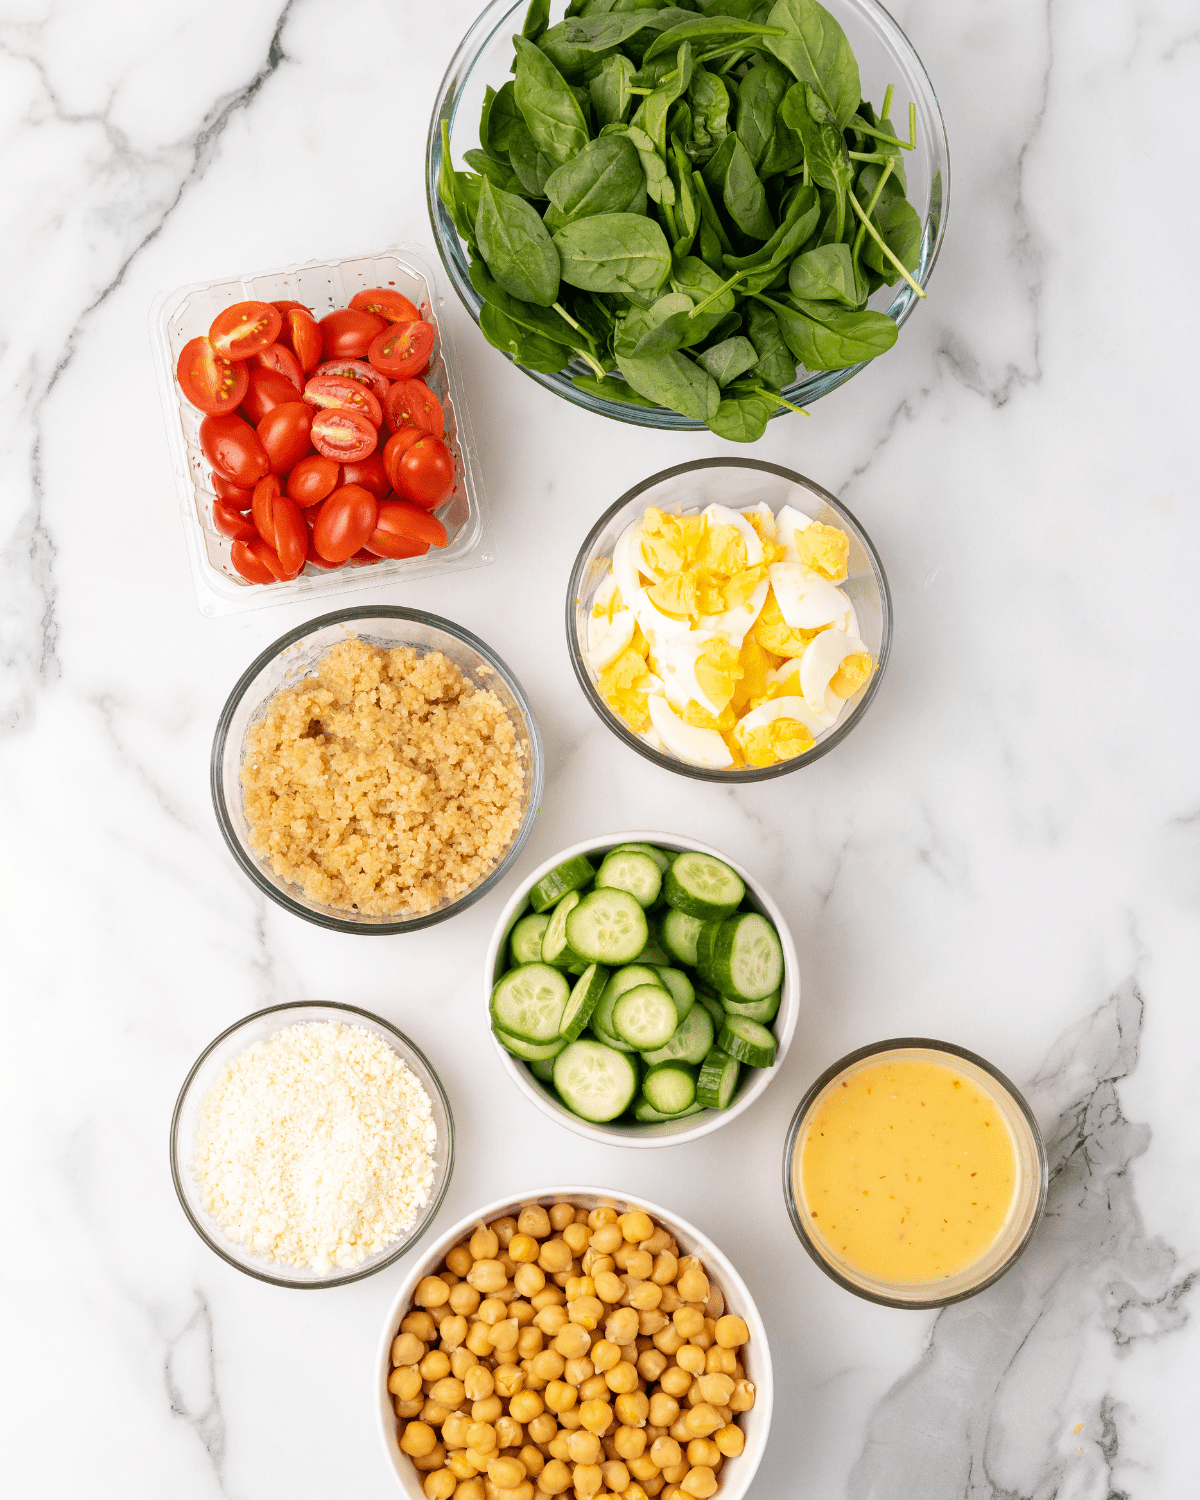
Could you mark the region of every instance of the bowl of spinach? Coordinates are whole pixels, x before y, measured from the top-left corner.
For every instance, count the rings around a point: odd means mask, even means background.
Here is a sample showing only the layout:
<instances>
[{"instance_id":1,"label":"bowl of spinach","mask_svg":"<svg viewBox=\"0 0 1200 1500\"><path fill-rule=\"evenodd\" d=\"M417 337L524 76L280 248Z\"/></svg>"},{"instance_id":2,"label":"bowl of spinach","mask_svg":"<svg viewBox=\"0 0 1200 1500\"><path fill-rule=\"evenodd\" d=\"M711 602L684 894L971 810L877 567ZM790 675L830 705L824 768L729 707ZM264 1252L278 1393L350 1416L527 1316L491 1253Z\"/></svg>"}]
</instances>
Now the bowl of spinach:
<instances>
[{"instance_id":1,"label":"bowl of spinach","mask_svg":"<svg viewBox=\"0 0 1200 1500\"><path fill-rule=\"evenodd\" d=\"M547 1L492 0L462 41L438 90L427 146L427 194L435 238L450 279L486 338L542 385L592 411L644 426L714 432L731 441L754 442L772 417L808 406L889 349L926 290L945 232L950 186L948 143L937 97L917 54L893 18L871 0L674 0L567 0Z\"/></svg>"}]
</instances>

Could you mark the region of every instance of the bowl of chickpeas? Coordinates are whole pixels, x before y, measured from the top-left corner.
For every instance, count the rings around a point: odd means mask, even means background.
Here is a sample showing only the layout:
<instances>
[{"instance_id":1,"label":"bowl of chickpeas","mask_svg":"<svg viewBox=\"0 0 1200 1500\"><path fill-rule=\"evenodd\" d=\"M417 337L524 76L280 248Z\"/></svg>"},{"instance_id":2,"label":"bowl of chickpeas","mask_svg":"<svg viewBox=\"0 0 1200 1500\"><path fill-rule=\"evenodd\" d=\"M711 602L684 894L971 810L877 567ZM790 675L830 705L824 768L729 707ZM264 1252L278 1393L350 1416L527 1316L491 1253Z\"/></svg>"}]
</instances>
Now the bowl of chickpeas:
<instances>
[{"instance_id":1,"label":"bowl of chickpeas","mask_svg":"<svg viewBox=\"0 0 1200 1500\"><path fill-rule=\"evenodd\" d=\"M764 1450L771 1418L773 1381L765 1328L748 1289L727 1257L695 1227L657 1204L596 1188L571 1186L541 1190L487 1205L450 1228L411 1271L385 1319L377 1360L379 1432L392 1473L409 1500L706 1500L738 1500L749 1488Z\"/></svg>"}]
</instances>

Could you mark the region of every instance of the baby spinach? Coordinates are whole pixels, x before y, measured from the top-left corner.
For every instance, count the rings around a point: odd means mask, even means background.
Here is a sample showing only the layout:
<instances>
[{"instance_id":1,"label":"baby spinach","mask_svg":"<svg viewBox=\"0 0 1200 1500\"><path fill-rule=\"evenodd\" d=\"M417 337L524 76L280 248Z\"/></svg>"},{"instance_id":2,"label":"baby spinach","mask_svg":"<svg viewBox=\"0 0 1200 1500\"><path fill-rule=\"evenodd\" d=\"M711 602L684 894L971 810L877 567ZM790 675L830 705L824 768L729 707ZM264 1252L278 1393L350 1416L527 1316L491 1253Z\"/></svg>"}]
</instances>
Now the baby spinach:
<instances>
[{"instance_id":1,"label":"baby spinach","mask_svg":"<svg viewBox=\"0 0 1200 1500\"><path fill-rule=\"evenodd\" d=\"M723 201L729 216L742 232L751 238L766 241L774 234L776 228L767 206L766 191L755 170L747 150L738 135L731 136L733 146L729 156L723 187Z\"/></svg>"},{"instance_id":2,"label":"baby spinach","mask_svg":"<svg viewBox=\"0 0 1200 1500\"><path fill-rule=\"evenodd\" d=\"M545 181L554 168L554 162L539 149L523 119L519 119L509 132L510 158L513 168L527 195L536 198L545 198Z\"/></svg>"},{"instance_id":3,"label":"baby spinach","mask_svg":"<svg viewBox=\"0 0 1200 1500\"><path fill-rule=\"evenodd\" d=\"M652 220L643 216L625 213L608 213L585 218L558 231L551 243L561 261L563 279L580 289L598 292L623 293L654 291L661 286L671 267L670 249L660 227Z\"/></svg>"},{"instance_id":4,"label":"baby spinach","mask_svg":"<svg viewBox=\"0 0 1200 1500\"><path fill-rule=\"evenodd\" d=\"M530 0L522 30L522 36L534 43L547 28L549 19L550 0Z\"/></svg>"},{"instance_id":5,"label":"baby spinach","mask_svg":"<svg viewBox=\"0 0 1200 1500\"><path fill-rule=\"evenodd\" d=\"M545 183L546 194L566 223L596 214L624 211L645 188L645 180L637 152L627 135L609 135L589 142L580 153L550 174Z\"/></svg>"},{"instance_id":6,"label":"baby spinach","mask_svg":"<svg viewBox=\"0 0 1200 1500\"><path fill-rule=\"evenodd\" d=\"M512 167L481 150L470 150L464 153L464 161L478 172L480 176L485 177L495 186L520 196L527 196L522 179L518 176Z\"/></svg>"},{"instance_id":7,"label":"baby spinach","mask_svg":"<svg viewBox=\"0 0 1200 1500\"><path fill-rule=\"evenodd\" d=\"M698 362L716 380L718 385L723 388L755 366L758 356L751 341L743 335L735 335L703 351L697 356Z\"/></svg>"},{"instance_id":8,"label":"baby spinach","mask_svg":"<svg viewBox=\"0 0 1200 1500\"><path fill-rule=\"evenodd\" d=\"M493 277L482 259L473 258L469 268L469 277L473 287L485 301L493 305L511 321L526 332L548 339L573 351L590 354L593 346L587 335L578 331L554 307L544 307L527 302L506 292Z\"/></svg>"},{"instance_id":9,"label":"baby spinach","mask_svg":"<svg viewBox=\"0 0 1200 1500\"><path fill-rule=\"evenodd\" d=\"M912 272L919 263L922 228L919 216L903 196L882 198L871 217L888 247L907 270ZM900 273L875 242L869 238L863 244L862 259L867 266L882 276L885 282L890 285L900 279Z\"/></svg>"},{"instance_id":10,"label":"baby spinach","mask_svg":"<svg viewBox=\"0 0 1200 1500\"><path fill-rule=\"evenodd\" d=\"M897 334L897 325L884 314L872 311L850 312L835 311L823 303L799 300L794 308L764 297L768 305L776 314L786 343L798 361L811 371L842 369L877 356L894 346Z\"/></svg>"},{"instance_id":11,"label":"baby spinach","mask_svg":"<svg viewBox=\"0 0 1200 1500\"><path fill-rule=\"evenodd\" d=\"M738 85L737 132L747 150L756 169L766 156L775 132L779 107L792 82L789 73L772 57L767 57L749 69Z\"/></svg>"},{"instance_id":12,"label":"baby spinach","mask_svg":"<svg viewBox=\"0 0 1200 1500\"><path fill-rule=\"evenodd\" d=\"M524 122L516 103L514 83L510 79L485 103L480 130L480 141L483 149L502 160L508 160L511 147L511 132L518 124L524 129Z\"/></svg>"},{"instance_id":13,"label":"baby spinach","mask_svg":"<svg viewBox=\"0 0 1200 1500\"><path fill-rule=\"evenodd\" d=\"M547 56L535 45L521 36L514 39L517 53L515 75L515 97L517 105L534 140L542 152L557 166L566 162L587 144L589 137L587 125L578 101L570 86Z\"/></svg>"},{"instance_id":14,"label":"baby spinach","mask_svg":"<svg viewBox=\"0 0 1200 1500\"><path fill-rule=\"evenodd\" d=\"M632 125L617 125L605 127L602 135L624 131L638 153L645 178L648 196L659 204L669 206L675 203L675 188L670 178L664 157L659 154L650 136L642 128Z\"/></svg>"},{"instance_id":15,"label":"baby spinach","mask_svg":"<svg viewBox=\"0 0 1200 1500\"><path fill-rule=\"evenodd\" d=\"M688 91L688 98L692 116L692 130L690 139L684 137L684 145L691 161L702 165L717 149L729 132L728 119L730 100L728 89L723 79L702 67L694 69Z\"/></svg>"},{"instance_id":16,"label":"baby spinach","mask_svg":"<svg viewBox=\"0 0 1200 1500\"><path fill-rule=\"evenodd\" d=\"M615 54L605 59L589 80L589 91L596 122L601 127L624 122L634 96L629 89L636 70L633 63L622 54Z\"/></svg>"},{"instance_id":17,"label":"baby spinach","mask_svg":"<svg viewBox=\"0 0 1200 1500\"><path fill-rule=\"evenodd\" d=\"M746 443L757 441L764 433L770 419L780 409L779 392L751 384L734 384L722 393L722 397L716 412L707 424L715 434L729 441Z\"/></svg>"},{"instance_id":18,"label":"baby spinach","mask_svg":"<svg viewBox=\"0 0 1200 1500\"><path fill-rule=\"evenodd\" d=\"M771 309L752 299L747 305L747 333L758 356L754 371L767 384L782 390L794 381L796 373L796 360L790 353L781 333L778 320Z\"/></svg>"},{"instance_id":19,"label":"baby spinach","mask_svg":"<svg viewBox=\"0 0 1200 1500\"><path fill-rule=\"evenodd\" d=\"M521 327L491 302L484 304L480 314L480 328L490 343L522 365L539 373L554 374L562 370L569 361L571 352L568 348Z\"/></svg>"},{"instance_id":20,"label":"baby spinach","mask_svg":"<svg viewBox=\"0 0 1200 1500\"><path fill-rule=\"evenodd\" d=\"M784 37L767 36L763 45L779 59L800 82L811 86L839 128L846 126L858 108L861 96L860 76L857 61L842 28L830 13L815 0L777 0L768 17L770 24L783 30Z\"/></svg>"},{"instance_id":21,"label":"baby spinach","mask_svg":"<svg viewBox=\"0 0 1200 1500\"><path fill-rule=\"evenodd\" d=\"M629 385L641 395L686 417L706 423L714 417L720 404L720 389L710 375L687 356L679 352L671 352L655 358L617 357L618 368Z\"/></svg>"},{"instance_id":22,"label":"baby spinach","mask_svg":"<svg viewBox=\"0 0 1200 1500\"><path fill-rule=\"evenodd\" d=\"M453 169L449 138L449 123L443 118L440 125L441 139L441 157L438 176L438 193L460 237L469 244L475 243L475 222L478 200L478 189L470 183L468 174Z\"/></svg>"},{"instance_id":23,"label":"baby spinach","mask_svg":"<svg viewBox=\"0 0 1200 1500\"><path fill-rule=\"evenodd\" d=\"M760 37L785 37L787 33L783 27L776 25L767 26L722 15L693 16L662 32L648 47L643 58L643 64L672 51L685 41L697 46L733 42L745 38L756 39Z\"/></svg>"},{"instance_id":24,"label":"baby spinach","mask_svg":"<svg viewBox=\"0 0 1200 1500\"><path fill-rule=\"evenodd\" d=\"M614 401L618 403L653 409L658 403L641 396L623 380L612 377L600 378L589 376L572 376L573 387L604 401Z\"/></svg>"},{"instance_id":25,"label":"baby spinach","mask_svg":"<svg viewBox=\"0 0 1200 1500\"><path fill-rule=\"evenodd\" d=\"M560 279L559 253L535 209L524 199L494 187L485 177L481 184L475 236L480 252L496 282L511 295L543 307L550 307L557 298Z\"/></svg>"},{"instance_id":26,"label":"baby spinach","mask_svg":"<svg viewBox=\"0 0 1200 1500\"><path fill-rule=\"evenodd\" d=\"M806 251L792 261L789 270L789 288L793 296L815 301L828 301L840 303L847 307L858 308L865 299L866 288L859 280L849 245L841 242Z\"/></svg>"}]
</instances>

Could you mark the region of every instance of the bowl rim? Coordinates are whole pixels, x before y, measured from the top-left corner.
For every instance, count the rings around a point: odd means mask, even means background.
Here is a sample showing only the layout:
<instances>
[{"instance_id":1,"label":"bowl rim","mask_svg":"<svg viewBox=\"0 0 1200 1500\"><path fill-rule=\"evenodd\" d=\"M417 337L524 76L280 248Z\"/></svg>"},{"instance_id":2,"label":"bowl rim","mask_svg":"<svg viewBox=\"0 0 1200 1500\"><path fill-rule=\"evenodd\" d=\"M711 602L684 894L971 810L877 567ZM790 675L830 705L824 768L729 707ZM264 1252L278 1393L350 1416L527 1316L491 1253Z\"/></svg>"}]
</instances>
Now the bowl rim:
<instances>
[{"instance_id":1,"label":"bowl rim","mask_svg":"<svg viewBox=\"0 0 1200 1500\"><path fill-rule=\"evenodd\" d=\"M506 903L493 930L485 961L483 992L484 1012L494 1049L515 1085L546 1117L590 1141L603 1145L643 1149L665 1149L697 1140L732 1122L756 1102L778 1075L793 1039L800 1012L801 980L799 961L790 928L780 907L758 879L722 850L684 835L654 829L634 829L585 839L557 852L524 878ZM532 1079L526 1067L500 1044L491 1028L488 1011L497 961L514 919L519 914L535 881L565 860L607 846L633 842L666 844L710 854L734 868L776 927L784 952L784 982L776 1034L778 1047L775 1062L770 1068L752 1070L758 1075L750 1081L726 1111L712 1110L690 1117L698 1123L671 1135L651 1135L660 1125L639 1126L636 1133L618 1134L611 1126L584 1121L553 1101Z\"/></svg>"},{"instance_id":2,"label":"bowl rim","mask_svg":"<svg viewBox=\"0 0 1200 1500\"><path fill-rule=\"evenodd\" d=\"M1048 1163L1042 1132L1024 1095L1004 1073L978 1054L956 1044L927 1037L893 1037L855 1049L830 1065L806 1091L790 1121L784 1144L783 1163L784 1199L793 1229L808 1255L832 1281L866 1301L890 1308L919 1311L949 1306L967 1300L988 1288L1010 1270L1028 1246L1043 1215L1048 1191ZM920 1049L944 1053L973 1064L998 1084L1010 1096L1028 1125L1035 1147L1039 1179L1037 1197L1029 1224L1022 1238L1002 1264L982 1282L954 1295L916 1299L899 1299L858 1286L823 1258L808 1232L797 1206L791 1180L791 1165L796 1143L805 1116L820 1093L837 1075L858 1062L890 1052L911 1049Z\"/></svg>"},{"instance_id":3,"label":"bowl rim","mask_svg":"<svg viewBox=\"0 0 1200 1500\"><path fill-rule=\"evenodd\" d=\"M409 1491L396 1467L385 1425L386 1419L396 1420L386 1393L386 1381L390 1368L390 1348L403 1309L423 1275L477 1222L486 1222L521 1203L567 1201L573 1198L610 1198L642 1210L670 1230L679 1229L700 1247L701 1259L711 1263L723 1292L734 1288L743 1305L740 1312L750 1326L752 1340L761 1346L761 1369L757 1369L755 1410L763 1413L762 1432L744 1476L739 1476L739 1483L723 1492L726 1500L737 1500L748 1491L768 1446L775 1388L768 1332L751 1291L727 1254L706 1234L677 1213L637 1194L591 1185L570 1184L507 1194L462 1217L438 1238L409 1271L390 1304L384 1319L372 1373L376 1424L391 1473L402 1490L417 1500L418 1486Z\"/></svg>"},{"instance_id":4,"label":"bowl rim","mask_svg":"<svg viewBox=\"0 0 1200 1500\"><path fill-rule=\"evenodd\" d=\"M890 587L876 546L855 515L839 500L815 480L779 464L746 456L719 456L680 463L643 479L622 494L596 521L579 549L570 572L565 604L566 635L572 668L588 703L613 734L631 749L656 766L694 780L725 784L749 784L771 780L814 764L844 740L861 719L879 689L890 657L894 620ZM864 547L879 589L882 618L882 635L876 668L860 699L827 737L799 756L764 767L705 768L661 753L631 731L603 702L592 683L575 630L574 611L578 602L580 581L597 539L616 513L658 484L693 471L715 468L745 468L775 475L820 497L835 513L850 523Z\"/></svg>"},{"instance_id":5,"label":"bowl rim","mask_svg":"<svg viewBox=\"0 0 1200 1500\"><path fill-rule=\"evenodd\" d=\"M455 1123L450 1101L439 1076L423 1050L399 1028L375 1013L349 1003L321 1000L300 1000L280 1003L257 1010L228 1026L203 1049L189 1070L178 1093L170 1122L169 1154L172 1183L181 1208L203 1243L226 1263L257 1281L290 1289L313 1291L351 1284L367 1278L394 1264L421 1240L436 1216L450 1186L455 1160ZM414 1233L400 1243L396 1249L368 1267L354 1268L340 1275L320 1280L301 1280L285 1275L278 1275L243 1264L216 1241L194 1213L182 1185L179 1158L179 1128L185 1102L201 1068L216 1049L237 1032L262 1018L303 1009L322 1009L367 1019L387 1032L402 1045L394 1049L407 1064L406 1051L416 1057L425 1070L439 1098L447 1119L447 1158L440 1186L431 1198Z\"/></svg>"},{"instance_id":6,"label":"bowl rim","mask_svg":"<svg viewBox=\"0 0 1200 1500\"><path fill-rule=\"evenodd\" d=\"M537 719L523 686L500 656L474 633L446 618L424 610L390 605L345 607L314 618L290 630L266 647L241 674L227 698L216 723L210 759L210 790L216 820L226 846L243 872L260 891L289 913L328 930L364 936L387 936L413 932L438 924L467 909L494 888L512 866L528 838L538 814L544 787L544 755ZM259 673L285 650L322 628L372 618L404 619L436 628L471 648L503 678L521 710L531 745L530 804L509 848L481 883L447 906L413 918L371 922L333 915L332 910L310 908L268 880L241 842L233 826L223 787L223 758L230 726L244 695Z\"/></svg>"}]
</instances>

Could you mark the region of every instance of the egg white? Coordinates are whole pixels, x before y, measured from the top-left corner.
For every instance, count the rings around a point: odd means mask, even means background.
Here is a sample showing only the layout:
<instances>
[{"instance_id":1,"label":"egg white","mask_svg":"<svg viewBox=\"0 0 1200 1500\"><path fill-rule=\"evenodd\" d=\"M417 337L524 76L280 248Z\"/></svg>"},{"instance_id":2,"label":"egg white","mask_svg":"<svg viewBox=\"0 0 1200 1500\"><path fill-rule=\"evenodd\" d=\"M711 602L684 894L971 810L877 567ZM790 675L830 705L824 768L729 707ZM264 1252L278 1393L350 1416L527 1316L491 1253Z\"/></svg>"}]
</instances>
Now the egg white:
<instances>
[{"instance_id":1,"label":"egg white","mask_svg":"<svg viewBox=\"0 0 1200 1500\"><path fill-rule=\"evenodd\" d=\"M784 561L769 565L768 573L780 611L787 625L794 629L810 630L841 622L844 618L848 607L845 596L835 585L801 563Z\"/></svg>"},{"instance_id":2,"label":"egg white","mask_svg":"<svg viewBox=\"0 0 1200 1500\"><path fill-rule=\"evenodd\" d=\"M802 695L810 707L818 711L823 709L829 695L829 683L847 657L866 652L868 647L858 638L850 636L837 629L829 629L821 632L811 641L800 658L799 678Z\"/></svg>"},{"instance_id":3,"label":"egg white","mask_svg":"<svg viewBox=\"0 0 1200 1500\"><path fill-rule=\"evenodd\" d=\"M823 715L814 714L803 699L797 696L790 696L768 701L752 711L740 720L734 732L740 742L750 732L780 719L793 719L803 724L816 739L830 727Z\"/></svg>"},{"instance_id":4,"label":"egg white","mask_svg":"<svg viewBox=\"0 0 1200 1500\"><path fill-rule=\"evenodd\" d=\"M786 547L786 561L799 562L799 553L795 535L813 524L813 518L789 505L784 505L776 515L777 540Z\"/></svg>"},{"instance_id":5,"label":"egg white","mask_svg":"<svg viewBox=\"0 0 1200 1500\"><path fill-rule=\"evenodd\" d=\"M639 570L644 562L641 549L641 529L639 521L633 521L621 535L614 546L612 564L612 572L625 603L632 607L633 596L641 589Z\"/></svg>"},{"instance_id":6,"label":"egg white","mask_svg":"<svg viewBox=\"0 0 1200 1500\"><path fill-rule=\"evenodd\" d=\"M685 761L708 768L724 768L733 764L733 757L718 732L688 725L672 710L664 696L652 695L647 699L652 725L670 753Z\"/></svg>"},{"instance_id":7,"label":"egg white","mask_svg":"<svg viewBox=\"0 0 1200 1500\"><path fill-rule=\"evenodd\" d=\"M699 623L701 629L723 636L735 650L740 651L745 637L754 624L762 610L770 587L770 579L762 579L746 604L734 607L717 615L702 616Z\"/></svg>"},{"instance_id":8,"label":"egg white","mask_svg":"<svg viewBox=\"0 0 1200 1500\"><path fill-rule=\"evenodd\" d=\"M760 502L758 505L744 508L740 512L744 517L755 516L761 518L768 536L773 539L777 536L777 528L775 514L765 502Z\"/></svg>"},{"instance_id":9,"label":"egg white","mask_svg":"<svg viewBox=\"0 0 1200 1500\"><path fill-rule=\"evenodd\" d=\"M683 635L677 635L663 642L657 650L655 662L665 684L665 694L670 704L678 710L684 709L689 701L693 701L715 717L721 712L722 705L715 704L703 691L696 676L696 663L708 641L721 638L711 631L695 630Z\"/></svg>"},{"instance_id":10,"label":"egg white","mask_svg":"<svg viewBox=\"0 0 1200 1500\"><path fill-rule=\"evenodd\" d=\"M633 611L629 609L622 609L615 612L611 624L605 616L593 616L589 623L589 662L595 672L599 673L614 661L632 641L636 621Z\"/></svg>"},{"instance_id":11,"label":"egg white","mask_svg":"<svg viewBox=\"0 0 1200 1500\"><path fill-rule=\"evenodd\" d=\"M768 674L768 682L782 685L783 696L796 699L804 705L805 713L809 715L824 728L832 727L840 716L846 702L827 688L824 708L819 713L804 703L799 676L801 657L788 660L779 668Z\"/></svg>"},{"instance_id":12,"label":"egg white","mask_svg":"<svg viewBox=\"0 0 1200 1500\"><path fill-rule=\"evenodd\" d=\"M747 566L754 566L763 561L763 549L761 539L750 522L741 514L715 503L706 507L702 513L711 525L723 524L733 526L739 531L746 545L747 559Z\"/></svg>"}]
</instances>

